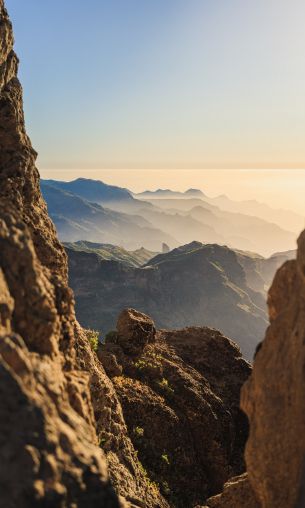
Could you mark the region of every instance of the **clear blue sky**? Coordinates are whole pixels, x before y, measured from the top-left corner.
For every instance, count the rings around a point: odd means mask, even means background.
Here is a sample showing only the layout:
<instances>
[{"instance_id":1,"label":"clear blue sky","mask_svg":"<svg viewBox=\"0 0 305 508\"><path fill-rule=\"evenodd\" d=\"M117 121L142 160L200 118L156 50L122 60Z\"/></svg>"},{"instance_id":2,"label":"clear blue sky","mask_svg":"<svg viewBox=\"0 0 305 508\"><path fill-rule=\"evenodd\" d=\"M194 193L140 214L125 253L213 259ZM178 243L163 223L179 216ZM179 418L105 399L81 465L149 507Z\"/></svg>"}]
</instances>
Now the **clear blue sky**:
<instances>
[{"instance_id":1,"label":"clear blue sky","mask_svg":"<svg viewBox=\"0 0 305 508\"><path fill-rule=\"evenodd\" d=\"M27 126L34 145L40 154L39 163L41 169L135 168L292 167L305 167L305 30L305 0L5 0L14 26L17 52L21 60L20 75L24 89Z\"/></svg>"}]
</instances>

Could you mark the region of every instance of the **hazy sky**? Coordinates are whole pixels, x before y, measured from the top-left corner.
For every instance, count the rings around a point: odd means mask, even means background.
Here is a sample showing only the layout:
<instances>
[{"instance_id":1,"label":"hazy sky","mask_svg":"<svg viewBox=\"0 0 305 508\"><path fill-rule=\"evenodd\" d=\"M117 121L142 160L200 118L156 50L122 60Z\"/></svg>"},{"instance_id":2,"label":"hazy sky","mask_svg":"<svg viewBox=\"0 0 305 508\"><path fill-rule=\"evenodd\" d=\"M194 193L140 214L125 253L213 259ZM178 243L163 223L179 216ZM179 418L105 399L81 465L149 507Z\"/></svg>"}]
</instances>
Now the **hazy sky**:
<instances>
[{"instance_id":1,"label":"hazy sky","mask_svg":"<svg viewBox=\"0 0 305 508\"><path fill-rule=\"evenodd\" d=\"M55 169L63 179L88 170L97 170L91 176L100 177L99 169L134 168L173 168L305 168L305 0L31 0L6 0L15 30L16 48L21 60L20 75L25 91L25 107L28 131L39 154L39 166L43 175L49 175Z\"/></svg>"}]
</instances>

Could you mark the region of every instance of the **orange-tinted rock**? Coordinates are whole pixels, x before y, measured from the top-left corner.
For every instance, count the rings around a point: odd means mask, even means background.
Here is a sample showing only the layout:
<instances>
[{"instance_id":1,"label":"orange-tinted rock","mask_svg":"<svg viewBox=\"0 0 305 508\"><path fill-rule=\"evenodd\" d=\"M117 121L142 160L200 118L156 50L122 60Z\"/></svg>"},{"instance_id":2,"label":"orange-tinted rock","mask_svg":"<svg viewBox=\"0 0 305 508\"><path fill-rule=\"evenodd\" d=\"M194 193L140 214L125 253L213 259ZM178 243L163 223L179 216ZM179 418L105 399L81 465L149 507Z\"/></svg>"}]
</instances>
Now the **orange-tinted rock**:
<instances>
[{"instance_id":1,"label":"orange-tinted rock","mask_svg":"<svg viewBox=\"0 0 305 508\"><path fill-rule=\"evenodd\" d=\"M223 493L209 499L207 508L260 508L260 505L257 500L250 484L248 480L247 474L240 475L242 476L232 478L225 484Z\"/></svg>"},{"instance_id":2,"label":"orange-tinted rock","mask_svg":"<svg viewBox=\"0 0 305 508\"><path fill-rule=\"evenodd\" d=\"M300 508L305 506L305 396L305 270L305 231L299 237L297 261L286 262L277 273L270 291L268 300L271 324L264 340L256 356L251 376L242 389L241 406L248 416L250 425L250 433L245 452L249 486L259 508ZM209 506L247 507L252 505L245 501L243 489L229 484L221 496L208 502Z\"/></svg>"},{"instance_id":3,"label":"orange-tinted rock","mask_svg":"<svg viewBox=\"0 0 305 508\"><path fill-rule=\"evenodd\" d=\"M128 500L131 506L164 507L168 506L157 490L148 484L128 435L120 404L110 381L75 319L73 296L67 284L67 262L64 250L58 240L39 189L39 176L35 164L36 154L26 133L23 114L22 89L17 77L18 60L13 51L12 27L2 0L0 0L0 391L0 473L1 507L28 508L51 506L62 508L91 507L101 506L111 508L128 505L118 495ZM107 452L101 449L101 437L107 434Z\"/></svg>"}]
</instances>

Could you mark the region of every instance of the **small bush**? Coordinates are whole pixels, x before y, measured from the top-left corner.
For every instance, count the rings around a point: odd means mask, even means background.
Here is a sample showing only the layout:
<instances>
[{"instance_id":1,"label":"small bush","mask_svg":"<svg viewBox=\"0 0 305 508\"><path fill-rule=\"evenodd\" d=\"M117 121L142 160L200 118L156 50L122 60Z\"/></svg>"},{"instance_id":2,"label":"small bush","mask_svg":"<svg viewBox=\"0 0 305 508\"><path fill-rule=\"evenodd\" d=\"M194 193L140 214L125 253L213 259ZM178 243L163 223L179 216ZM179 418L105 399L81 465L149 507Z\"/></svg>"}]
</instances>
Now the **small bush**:
<instances>
[{"instance_id":1,"label":"small bush","mask_svg":"<svg viewBox=\"0 0 305 508\"><path fill-rule=\"evenodd\" d=\"M169 487L168 482L164 481L161 483L161 487L164 494L168 496L171 494L171 491Z\"/></svg>"},{"instance_id":2,"label":"small bush","mask_svg":"<svg viewBox=\"0 0 305 508\"><path fill-rule=\"evenodd\" d=\"M139 438L144 436L144 429L138 426L136 427L135 427L133 431L136 436L139 437Z\"/></svg>"},{"instance_id":3,"label":"small bush","mask_svg":"<svg viewBox=\"0 0 305 508\"><path fill-rule=\"evenodd\" d=\"M92 351L97 352L99 343L99 332L95 330L90 329L86 329L85 332L85 334L90 344Z\"/></svg>"},{"instance_id":4,"label":"small bush","mask_svg":"<svg viewBox=\"0 0 305 508\"><path fill-rule=\"evenodd\" d=\"M170 465L170 461L168 456L165 452L164 454L162 454L161 458L163 462L164 462L168 465Z\"/></svg>"},{"instance_id":5,"label":"small bush","mask_svg":"<svg viewBox=\"0 0 305 508\"><path fill-rule=\"evenodd\" d=\"M165 378L163 378L157 383L160 388L161 388L169 394L174 394L174 390L173 389L169 384L168 380Z\"/></svg>"}]
</instances>

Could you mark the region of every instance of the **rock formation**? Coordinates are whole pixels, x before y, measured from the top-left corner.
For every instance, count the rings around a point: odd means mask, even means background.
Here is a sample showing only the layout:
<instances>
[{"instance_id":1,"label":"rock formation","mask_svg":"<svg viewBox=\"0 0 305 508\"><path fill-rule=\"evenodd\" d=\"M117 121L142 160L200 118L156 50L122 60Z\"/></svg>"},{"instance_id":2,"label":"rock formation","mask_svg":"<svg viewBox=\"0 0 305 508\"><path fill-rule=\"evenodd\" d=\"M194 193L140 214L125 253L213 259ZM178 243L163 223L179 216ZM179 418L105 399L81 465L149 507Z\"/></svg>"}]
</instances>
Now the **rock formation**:
<instances>
[{"instance_id":1,"label":"rock formation","mask_svg":"<svg viewBox=\"0 0 305 508\"><path fill-rule=\"evenodd\" d=\"M208 495L219 492L227 478L244 471L243 451L248 429L247 421L239 409L239 391L250 372L250 365L242 358L238 346L218 332L207 328L189 328L177 331L155 331L152 321L141 313L129 309L122 312L118 320L117 333L113 332L106 339L106 343L100 346L98 355L112 380L122 405L130 436L150 480L158 483L164 496L173 507L192 508L196 503L204 501ZM137 344L136 351L131 345ZM140 334L141 344L137 340Z\"/></svg>"},{"instance_id":2,"label":"rock formation","mask_svg":"<svg viewBox=\"0 0 305 508\"><path fill-rule=\"evenodd\" d=\"M249 506L265 508L299 508L304 506L305 465L305 376L304 372L305 358L304 338L305 334L305 231L298 240L298 252L296 261L288 261L279 269L269 292L268 304L271 324L267 332L266 337L257 353L252 374L242 389L241 407L248 415L250 426L250 434L246 449L246 459L248 478L238 478L226 485L224 493L209 501L209 507L240 507ZM245 492L249 501L245 504Z\"/></svg>"},{"instance_id":3,"label":"rock formation","mask_svg":"<svg viewBox=\"0 0 305 508\"><path fill-rule=\"evenodd\" d=\"M75 507L118 507L120 502L110 483L107 468L108 463L111 479L118 493L130 501L130 506L168 506L156 490L148 484L128 436L121 409L111 382L107 377L75 319L72 292L68 289L66 254L57 238L39 189L39 177L35 164L36 154L25 131L21 87L17 77L18 60L13 50L12 27L2 0L0 0L0 320L0 384L1 388L0 409L0 464L1 506L19 508L42 506ZM100 448L101 433L106 440L105 453Z\"/></svg>"},{"instance_id":4,"label":"rock formation","mask_svg":"<svg viewBox=\"0 0 305 508\"><path fill-rule=\"evenodd\" d=\"M25 131L22 104L22 91L17 76L18 60L13 50L12 28L2 0L0 0L0 388L0 506L4 508L33 508L37 507L82 508L101 507L158 508L203 506L206 496L217 494L228 479L224 492L206 501L210 508L299 508L304 506L305 408L304 342L305 326L305 234L300 236L297 261L288 261L278 273L269 294L270 328L256 356L253 373L243 388L241 405L250 420L250 434L246 451L247 474L231 478L243 472L242 450L247 434L247 421L239 409L239 390L251 370L236 346L217 331L205 328L193 328L177 331L155 331L152 321L135 311L127 312L119 322L118 331L110 335L97 356L92 350L88 338L75 319L73 296L68 287L66 255L57 238L39 190L39 177L35 164L36 154Z\"/></svg>"}]
</instances>

